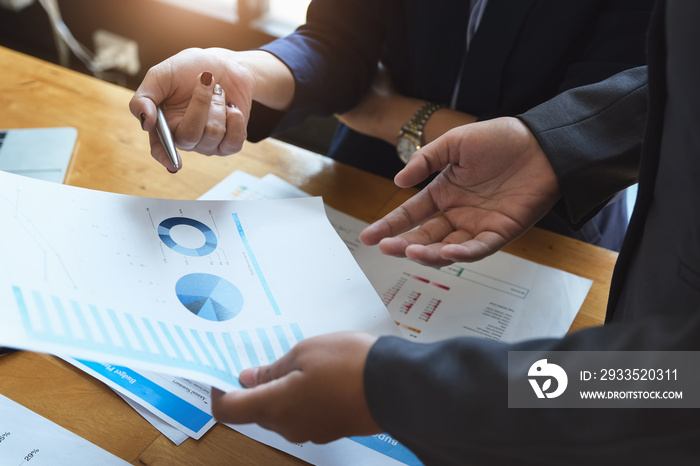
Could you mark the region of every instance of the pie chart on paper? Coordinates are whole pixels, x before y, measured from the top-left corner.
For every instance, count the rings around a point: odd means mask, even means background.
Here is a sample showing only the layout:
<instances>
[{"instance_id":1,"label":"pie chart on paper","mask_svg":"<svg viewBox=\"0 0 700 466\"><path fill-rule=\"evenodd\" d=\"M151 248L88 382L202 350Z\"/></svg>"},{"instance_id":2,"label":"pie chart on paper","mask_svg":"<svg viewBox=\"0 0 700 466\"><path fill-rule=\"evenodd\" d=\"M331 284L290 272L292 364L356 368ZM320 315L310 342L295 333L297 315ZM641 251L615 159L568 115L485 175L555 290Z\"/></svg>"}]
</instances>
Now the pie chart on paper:
<instances>
[{"instance_id":1,"label":"pie chart on paper","mask_svg":"<svg viewBox=\"0 0 700 466\"><path fill-rule=\"evenodd\" d=\"M180 302L193 314L210 321L227 321L237 316L243 308L244 299L239 289L230 282L218 276L204 273L192 273L184 276L177 281L175 288L176 294Z\"/></svg>"},{"instance_id":2,"label":"pie chart on paper","mask_svg":"<svg viewBox=\"0 0 700 466\"><path fill-rule=\"evenodd\" d=\"M217 239L215 234L208 226L197 220L185 217L173 217L163 220L158 227L158 234L162 242L169 248L181 254L194 257L206 256L212 253L217 247ZM187 246L179 243L172 235L177 232L183 238L191 241L194 239L200 243L196 246Z\"/></svg>"}]
</instances>

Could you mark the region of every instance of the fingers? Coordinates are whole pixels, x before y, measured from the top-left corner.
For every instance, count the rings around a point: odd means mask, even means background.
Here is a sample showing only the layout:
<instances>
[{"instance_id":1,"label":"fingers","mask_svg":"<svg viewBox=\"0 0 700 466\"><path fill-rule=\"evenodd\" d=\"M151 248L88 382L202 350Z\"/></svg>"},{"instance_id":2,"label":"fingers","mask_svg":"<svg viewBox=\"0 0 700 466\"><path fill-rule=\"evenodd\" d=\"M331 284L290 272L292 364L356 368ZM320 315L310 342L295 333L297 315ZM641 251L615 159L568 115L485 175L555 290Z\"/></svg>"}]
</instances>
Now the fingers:
<instances>
[{"instance_id":1,"label":"fingers","mask_svg":"<svg viewBox=\"0 0 700 466\"><path fill-rule=\"evenodd\" d=\"M507 242L501 236L494 233L490 233L461 244L448 244L443 246L440 251L440 257L444 260L450 263L459 262L474 262L485 258L499 251ZM413 255L413 251L408 253Z\"/></svg>"},{"instance_id":2,"label":"fingers","mask_svg":"<svg viewBox=\"0 0 700 466\"><path fill-rule=\"evenodd\" d=\"M129 107L131 112L140 122L142 129L149 132L155 128L156 120L156 107L166 98L161 81L165 81L168 75L164 72L161 65L157 65L148 71L129 103Z\"/></svg>"},{"instance_id":3,"label":"fingers","mask_svg":"<svg viewBox=\"0 0 700 466\"><path fill-rule=\"evenodd\" d=\"M406 257L416 262L429 266L442 266L457 262L471 262L483 259L499 250L509 241L502 234L509 231L514 227L507 228L503 226L491 228L487 226L494 221L489 221L489 217L475 211L468 215L469 221L461 221L458 228L453 222L451 213L439 215L425 222L418 228L393 237L386 237L379 241L379 249L383 254L399 257Z\"/></svg>"},{"instance_id":4,"label":"fingers","mask_svg":"<svg viewBox=\"0 0 700 466\"><path fill-rule=\"evenodd\" d=\"M150 133L155 130L157 118L157 107L161 105L176 146L180 149L196 151L208 155L227 155L239 151L246 136L247 118L253 82L244 67L232 67L231 52L218 49L203 50L199 49L187 49L148 70L146 76L129 103L130 111L140 122L143 129ZM169 170L173 170L157 138L150 137L152 156ZM233 103L237 100L243 111L239 110ZM227 98L227 89L234 98Z\"/></svg>"},{"instance_id":5,"label":"fingers","mask_svg":"<svg viewBox=\"0 0 700 466\"><path fill-rule=\"evenodd\" d=\"M216 82L211 72L204 72L199 76L197 84L194 89L191 100L180 123L175 131L175 141L182 150L193 151L206 155L227 155L240 151L242 144L246 137L246 130L245 117L233 102L229 101L223 87Z\"/></svg>"},{"instance_id":6,"label":"fingers","mask_svg":"<svg viewBox=\"0 0 700 466\"><path fill-rule=\"evenodd\" d=\"M501 249L506 243L499 234L489 233L461 243L452 244L446 241L426 244L420 244L412 243L402 236L382 240L379 244L379 248L382 253L396 257L405 257L420 264L433 267L441 267L457 262L474 262L485 258Z\"/></svg>"},{"instance_id":7,"label":"fingers","mask_svg":"<svg viewBox=\"0 0 700 466\"><path fill-rule=\"evenodd\" d=\"M282 377L286 375L297 368L296 355L299 352L298 347L294 347L292 350L276 361L269 365L251 368L243 370L239 376L239 381L243 387L249 388L253 388Z\"/></svg>"},{"instance_id":8,"label":"fingers","mask_svg":"<svg viewBox=\"0 0 700 466\"><path fill-rule=\"evenodd\" d=\"M242 111L232 101L228 101L226 105L226 130L224 138L219 145L219 155L227 155L239 152L242 148L243 143L246 139L247 135L247 128L246 117Z\"/></svg>"},{"instance_id":9,"label":"fingers","mask_svg":"<svg viewBox=\"0 0 700 466\"><path fill-rule=\"evenodd\" d=\"M213 76L211 72L206 71L199 75L197 84L194 86L191 99L183 117L174 135L178 147L184 150L190 151L194 149L200 141L209 122L210 105L212 107L215 85Z\"/></svg>"},{"instance_id":10,"label":"fingers","mask_svg":"<svg viewBox=\"0 0 700 466\"><path fill-rule=\"evenodd\" d=\"M456 147L469 132L467 126L458 127L462 133L457 133L452 130L441 137L424 146L412 155L406 166L395 176L394 181L397 186L404 188L412 187L423 181L431 174L442 170L452 163L459 163L460 159L460 154L459 147ZM447 135L454 132L453 138Z\"/></svg>"},{"instance_id":11,"label":"fingers","mask_svg":"<svg viewBox=\"0 0 700 466\"><path fill-rule=\"evenodd\" d=\"M179 148L189 151L195 150L210 155L212 148L217 148L225 132L225 126L226 112L224 92L220 85L215 83L212 73L207 71L200 74L197 83L194 87L192 95L183 117L175 132L175 140Z\"/></svg>"},{"instance_id":12,"label":"fingers","mask_svg":"<svg viewBox=\"0 0 700 466\"><path fill-rule=\"evenodd\" d=\"M255 387L258 383L258 376L259 370L258 366L253 368L245 369L239 375L239 381L241 385L245 388L251 388Z\"/></svg>"},{"instance_id":13,"label":"fingers","mask_svg":"<svg viewBox=\"0 0 700 466\"><path fill-rule=\"evenodd\" d=\"M138 117L141 126L144 131L150 131L155 128L156 120L156 113L157 111L155 102L149 98L142 95L138 96L136 95L130 100L129 107L131 112L137 119Z\"/></svg>"},{"instance_id":14,"label":"fingers","mask_svg":"<svg viewBox=\"0 0 700 466\"><path fill-rule=\"evenodd\" d=\"M425 245L415 244L408 245L405 250L405 256L410 259L423 265L434 267L441 267L457 262L475 262L483 259L499 251L507 242L503 240L503 237L493 232L488 232L462 243L450 243L449 239L444 242Z\"/></svg>"},{"instance_id":15,"label":"fingers","mask_svg":"<svg viewBox=\"0 0 700 466\"><path fill-rule=\"evenodd\" d=\"M397 257L406 257L409 246L414 245L426 246L435 245L431 247L432 254L427 250L420 249L421 251L420 255L412 259L422 263L426 261L440 261L439 251L437 249L448 236L454 231L454 227L450 224L446 217L441 215L430 220L416 229L404 233L399 236L391 238L384 238L379 243L379 249L383 254L390 255ZM464 241L471 238L467 235L459 235L465 236Z\"/></svg>"},{"instance_id":16,"label":"fingers","mask_svg":"<svg viewBox=\"0 0 700 466\"><path fill-rule=\"evenodd\" d=\"M130 112L139 119L143 131L149 132L149 141L153 158L163 165L170 173L178 172L169 159L161 142L156 132L157 119L157 107L168 97L172 82L171 67L164 62L149 69L144 79L136 91L129 104Z\"/></svg>"},{"instance_id":17,"label":"fingers","mask_svg":"<svg viewBox=\"0 0 700 466\"><path fill-rule=\"evenodd\" d=\"M222 422L240 424L264 421L268 415L265 409L269 404L270 397L280 396L287 388L285 377L295 370L295 348L271 365L251 368L242 371L239 377L239 383L248 390L238 390L225 394L219 392L215 397L212 393L213 403L213 412L215 417Z\"/></svg>"},{"instance_id":18,"label":"fingers","mask_svg":"<svg viewBox=\"0 0 700 466\"><path fill-rule=\"evenodd\" d=\"M259 385L252 389L236 390L226 393L212 393L212 413L217 420L221 422L235 424L247 424L255 422L263 426L269 426L269 420L271 416L270 401L282 399L287 395L288 385L294 382L294 375L288 375L287 377ZM296 372L297 376L302 374Z\"/></svg>"},{"instance_id":19,"label":"fingers","mask_svg":"<svg viewBox=\"0 0 700 466\"><path fill-rule=\"evenodd\" d=\"M368 245L377 245L383 238L393 237L405 232L417 226L422 222L436 214L439 210L435 204L429 189L425 188L388 214L381 219L366 227L360 234L360 239L363 244Z\"/></svg>"},{"instance_id":20,"label":"fingers","mask_svg":"<svg viewBox=\"0 0 700 466\"><path fill-rule=\"evenodd\" d=\"M275 363L255 369L241 371L239 381L248 388L224 394L217 391L212 392L212 411L216 419L226 423L243 424L254 422L265 428L273 430L292 442L312 441L318 443L324 443L350 435L370 435L381 431L370 414L364 393L364 370L367 356L377 337L372 335L354 332L344 332L313 337L300 342Z\"/></svg>"},{"instance_id":21,"label":"fingers","mask_svg":"<svg viewBox=\"0 0 700 466\"><path fill-rule=\"evenodd\" d=\"M451 243L460 243L472 240L473 235L463 230L456 229L445 215L440 215L426 222L418 228L402 234L393 238L386 238L380 241L379 248L383 254L399 257L406 257L424 265L435 266L443 266L452 262L442 256L441 251L444 246Z\"/></svg>"},{"instance_id":22,"label":"fingers","mask_svg":"<svg viewBox=\"0 0 700 466\"><path fill-rule=\"evenodd\" d=\"M430 185L419 192L396 209L363 230L360 235L360 239L364 245L374 245L379 243L382 239L395 236L405 232L417 226L423 221L433 216L442 209L436 204L434 194L440 184L435 179ZM459 151L453 148L453 144L449 142L455 139L442 137L436 140L414 153L407 165L396 176L394 180L398 187L411 187L427 178L432 173L442 170L450 164L459 162ZM391 250L398 246L399 242L389 242L384 245L392 244Z\"/></svg>"}]
</instances>

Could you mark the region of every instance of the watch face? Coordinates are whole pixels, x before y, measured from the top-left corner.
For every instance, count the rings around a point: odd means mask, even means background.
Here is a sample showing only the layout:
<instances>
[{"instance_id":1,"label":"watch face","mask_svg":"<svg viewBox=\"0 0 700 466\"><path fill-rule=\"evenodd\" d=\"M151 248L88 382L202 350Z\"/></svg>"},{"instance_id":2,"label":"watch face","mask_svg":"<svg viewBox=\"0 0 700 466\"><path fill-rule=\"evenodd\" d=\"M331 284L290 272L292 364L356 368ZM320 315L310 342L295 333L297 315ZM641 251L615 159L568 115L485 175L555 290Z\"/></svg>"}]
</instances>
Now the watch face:
<instances>
[{"instance_id":1,"label":"watch face","mask_svg":"<svg viewBox=\"0 0 700 466\"><path fill-rule=\"evenodd\" d=\"M397 152L400 158L404 163L408 163L411 156L419 147L414 141L407 137L403 135L399 140L397 144Z\"/></svg>"}]
</instances>

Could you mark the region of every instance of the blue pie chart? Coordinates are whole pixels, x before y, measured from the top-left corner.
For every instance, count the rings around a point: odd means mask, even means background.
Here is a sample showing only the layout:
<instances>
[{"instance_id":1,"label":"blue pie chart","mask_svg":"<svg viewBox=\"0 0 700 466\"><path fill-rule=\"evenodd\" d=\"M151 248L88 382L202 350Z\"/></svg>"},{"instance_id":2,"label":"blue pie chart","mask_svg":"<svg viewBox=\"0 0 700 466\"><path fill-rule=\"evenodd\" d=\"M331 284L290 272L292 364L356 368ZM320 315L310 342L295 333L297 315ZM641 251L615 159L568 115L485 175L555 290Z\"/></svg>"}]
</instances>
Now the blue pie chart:
<instances>
[{"instance_id":1,"label":"blue pie chart","mask_svg":"<svg viewBox=\"0 0 700 466\"><path fill-rule=\"evenodd\" d=\"M212 321L227 321L237 316L242 310L244 301L243 296L238 288L230 282L218 276L204 273L192 273L184 276L177 281L175 288L176 294L180 302L191 312L201 318Z\"/></svg>"},{"instance_id":2,"label":"blue pie chart","mask_svg":"<svg viewBox=\"0 0 700 466\"><path fill-rule=\"evenodd\" d=\"M179 253L184 255L197 257L209 255L216 249L218 241L216 236L212 230L205 224L197 220L185 217L174 217L163 220L159 225L157 232L162 242L171 249ZM177 243L173 238L171 232L173 228L180 226L186 226L197 230L201 233L202 245L195 248L182 245Z\"/></svg>"}]
</instances>

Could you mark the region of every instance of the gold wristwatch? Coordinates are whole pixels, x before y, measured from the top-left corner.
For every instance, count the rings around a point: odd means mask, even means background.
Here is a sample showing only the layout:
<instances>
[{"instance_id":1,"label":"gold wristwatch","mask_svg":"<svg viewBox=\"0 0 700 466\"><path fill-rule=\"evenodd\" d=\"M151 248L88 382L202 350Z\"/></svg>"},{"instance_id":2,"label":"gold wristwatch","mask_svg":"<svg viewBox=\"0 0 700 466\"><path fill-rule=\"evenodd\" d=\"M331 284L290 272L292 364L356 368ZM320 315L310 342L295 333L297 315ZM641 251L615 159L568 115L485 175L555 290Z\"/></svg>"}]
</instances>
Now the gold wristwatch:
<instances>
[{"instance_id":1,"label":"gold wristwatch","mask_svg":"<svg viewBox=\"0 0 700 466\"><path fill-rule=\"evenodd\" d=\"M399 158L405 163L408 163L410 156L422 146L422 141L423 129L429 118L434 112L442 107L442 105L430 102L426 102L401 129L396 147Z\"/></svg>"}]
</instances>

